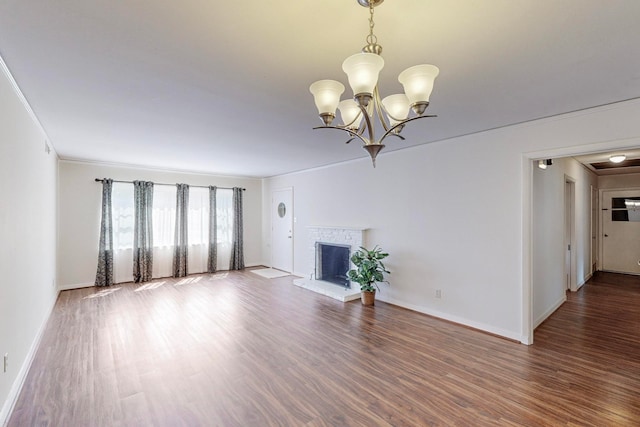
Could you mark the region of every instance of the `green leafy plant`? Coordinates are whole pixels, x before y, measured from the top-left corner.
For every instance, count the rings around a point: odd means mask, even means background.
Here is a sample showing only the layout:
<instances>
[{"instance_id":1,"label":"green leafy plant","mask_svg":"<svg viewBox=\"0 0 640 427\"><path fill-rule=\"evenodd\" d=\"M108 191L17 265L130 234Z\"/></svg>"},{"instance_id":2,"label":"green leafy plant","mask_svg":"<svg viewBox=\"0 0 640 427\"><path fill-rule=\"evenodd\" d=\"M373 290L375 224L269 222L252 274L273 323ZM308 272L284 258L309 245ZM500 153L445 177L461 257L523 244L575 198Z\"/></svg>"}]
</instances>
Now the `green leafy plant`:
<instances>
[{"instance_id":1,"label":"green leafy plant","mask_svg":"<svg viewBox=\"0 0 640 427\"><path fill-rule=\"evenodd\" d=\"M360 290L364 292L374 292L377 288L379 291L378 282L390 283L384 279L384 274L390 274L381 260L387 257L389 254L384 252L376 245L373 249L369 250L361 246L351 257L351 261L357 268L348 271L348 278L352 281L360 284Z\"/></svg>"}]
</instances>

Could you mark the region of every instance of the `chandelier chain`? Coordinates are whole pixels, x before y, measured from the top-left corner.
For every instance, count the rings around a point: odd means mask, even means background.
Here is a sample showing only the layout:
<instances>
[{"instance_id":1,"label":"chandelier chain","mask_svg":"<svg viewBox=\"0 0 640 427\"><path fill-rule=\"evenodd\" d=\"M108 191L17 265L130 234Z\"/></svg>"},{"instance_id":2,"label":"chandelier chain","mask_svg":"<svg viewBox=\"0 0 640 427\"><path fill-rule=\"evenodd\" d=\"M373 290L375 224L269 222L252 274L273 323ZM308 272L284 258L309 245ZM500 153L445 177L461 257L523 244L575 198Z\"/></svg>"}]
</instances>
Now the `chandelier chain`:
<instances>
[{"instance_id":1,"label":"chandelier chain","mask_svg":"<svg viewBox=\"0 0 640 427\"><path fill-rule=\"evenodd\" d=\"M373 45L377 44L377 38L374 34L374 29L375 25L374 18L374 6L373 2L370 2L369 5L370 12L369 25L369 34L366 39L366 40L369 45Z\"/></svg>"}]
</instances>

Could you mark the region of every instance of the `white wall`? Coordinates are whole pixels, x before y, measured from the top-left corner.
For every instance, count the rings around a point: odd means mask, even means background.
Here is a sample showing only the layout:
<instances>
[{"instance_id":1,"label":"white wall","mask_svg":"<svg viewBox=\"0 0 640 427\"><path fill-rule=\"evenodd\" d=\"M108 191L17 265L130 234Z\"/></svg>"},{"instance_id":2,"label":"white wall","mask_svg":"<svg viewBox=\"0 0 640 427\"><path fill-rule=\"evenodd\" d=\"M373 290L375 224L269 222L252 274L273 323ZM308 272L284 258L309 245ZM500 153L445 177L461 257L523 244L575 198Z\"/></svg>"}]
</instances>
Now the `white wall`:
<instances>
[{"instance_id":1,"label":"white wall","mask_svg":"<svg viewBox=\"0 0 640 427\"><path fill-rule=\"evenodd\" d=\"M582 286L591 275L591 187L597 188L597 176L572 158L554 159L554 163L545 170L537 168L534 161L533 176L533 193L532 210L533 234L532 239L533 249L532 253L533 261L532 282L534 327L538 325L557 309L566 299L565 268L565 244L564 240L565 230L565 181L569 179L575 182L575 224L572 260L576 274L571 285L573 291Z\"/></svg>"},{"instance_id":2,"label":"white wall","mask_svg":"<svg viewBox=\"0 0 640 427\"><path fill-rule=\"evenodd\" d=\"M53 150L49 153L45 152L46 136L22 100L0 57L0 195L0 278L0 352L0 426L4 422L21 384L45 323L54 304L57 294L55 283L56 271L56 218L57 157ZM6 374L2 369L2 355L9 353L9 365Z\"/></svg>"},{"instance_id":3,"label":"white wall","mask_svg":"<svg viewBox=\"0 0 640 427\"><path fill-rule=\"evenodd\" d=\"M556 157L640 145L640 101L636 100L419 146L379 155L377 169L366 159L265 179L264 200L268 201L273 190L285 187L294 187L294 215L297 219L294 230L294 271L306 275L312 268L304 255L307 225L369 226L368 245L379 244L390 253L391 286L379 295L380 299L525 342L530 342L533 318L531 311L531 239L530 216L533 174L529 158ZM269 228L264 231L264 259L270 259ZM328 137L326 148L341 150L340 140ZM270 203L264 203L265 224L270 222ZM435 298L435 289L442 289L442 299Z\"/></svg>"},{"instance_id":4,"label":"white wall","mask_svg":"<svg viewBox=\"0 0 640 427\"><path fill-rule=\"evenodd\" d=\"M99 238L100 211L102 188L101 183L95 182L95 178L110 178L118 180L147 180L165 184L184 183L192 185L231 187L236 186L246 188L243 198L245 264L249 266L262 264L261 242L262 228L262 180L253 178L242 178L160 171L110 166L78 162L60 161L60 187L59 192L60 220L59 224L60 230L58 264L59 277L58 282L62 290L93 285L96 273Z\"/></svg>"}]
</instances>

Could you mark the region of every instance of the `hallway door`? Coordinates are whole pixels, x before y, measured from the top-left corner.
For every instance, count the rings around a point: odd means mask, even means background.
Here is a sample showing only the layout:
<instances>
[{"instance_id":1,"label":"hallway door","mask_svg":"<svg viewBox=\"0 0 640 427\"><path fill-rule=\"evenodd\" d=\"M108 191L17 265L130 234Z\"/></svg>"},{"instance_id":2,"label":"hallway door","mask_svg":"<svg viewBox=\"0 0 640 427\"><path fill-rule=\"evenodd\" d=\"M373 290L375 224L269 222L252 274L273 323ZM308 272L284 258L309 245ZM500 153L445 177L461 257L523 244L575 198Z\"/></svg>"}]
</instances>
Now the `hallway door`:
<instances>
[{"instance_id":1,"label":"hallway door","mask_svg":"<svg viewBox=\"0 0 640 427\"><path fill-rule=\"evenodd\" d=\"M602 234L603 256L603 270L607 271L634 274L640 274L640 190L604 190L602 201Z\"/></svg>"},{"instance_id":2,"label":"hallway door","mask_svg":"<svg viewBox=\"0 0 640 427\"><path fill-rule=\"evenodd\" d=\"M293 271L293 188L287 188L285 189L272 192L272 206L271 210L272 226L272 245L271 249L272 267L289 273Z\"/></svg>"}]
</instances>

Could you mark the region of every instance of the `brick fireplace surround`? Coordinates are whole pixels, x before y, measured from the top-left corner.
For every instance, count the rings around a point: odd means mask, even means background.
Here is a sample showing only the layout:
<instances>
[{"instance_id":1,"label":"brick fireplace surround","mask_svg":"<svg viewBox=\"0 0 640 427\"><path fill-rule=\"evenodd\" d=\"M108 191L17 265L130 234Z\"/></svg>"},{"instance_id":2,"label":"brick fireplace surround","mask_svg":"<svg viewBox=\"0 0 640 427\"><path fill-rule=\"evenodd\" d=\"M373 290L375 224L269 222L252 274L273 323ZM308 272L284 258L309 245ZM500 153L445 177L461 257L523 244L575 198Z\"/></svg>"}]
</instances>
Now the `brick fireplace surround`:
<instances>
[{"instance_id":1,"label":"brick fireplace surround","mask_svg":"<svg viewBox=\"0 0 640 427\"><path fill-rule=\"evenodd\" d=\"M361 246L365 246L365 228L342 227L311 226L307 228L308 234L308 240L306 254L306 263L309 273L304 278L293 280L295 285L330 297L345 302L360 298L360 292L358 283L352 283L351 288L347 289L339 285L315 279L316 242L344 245L350 245L350 255ZM350 268L354 268L353 263Z\"/></svg>"}]
</instances>

